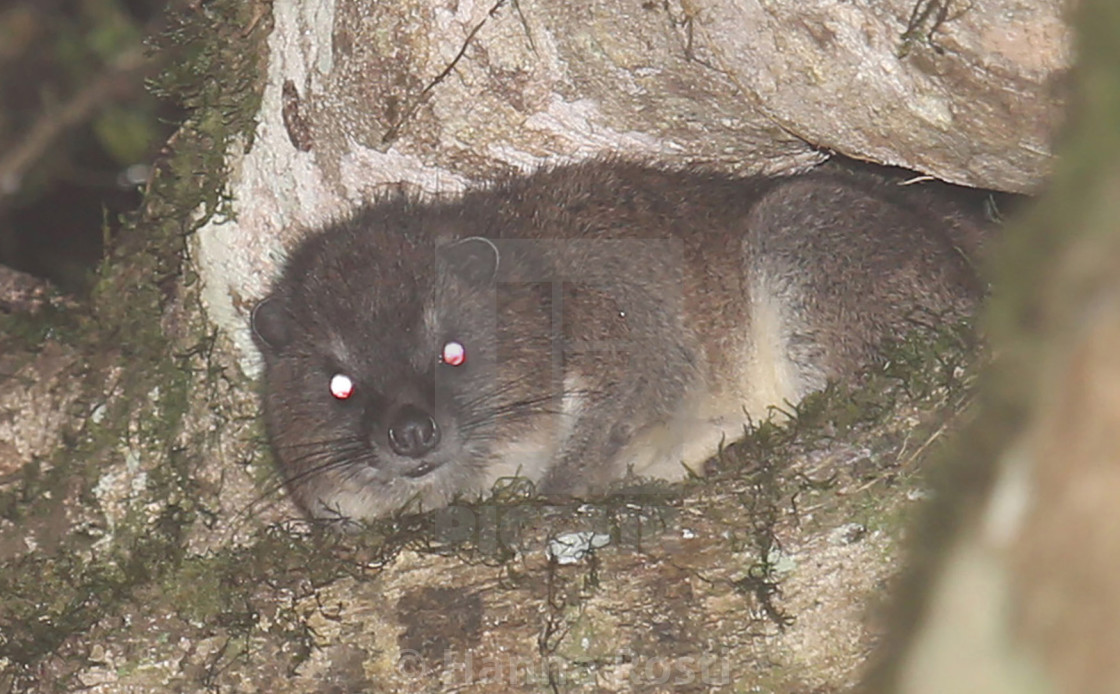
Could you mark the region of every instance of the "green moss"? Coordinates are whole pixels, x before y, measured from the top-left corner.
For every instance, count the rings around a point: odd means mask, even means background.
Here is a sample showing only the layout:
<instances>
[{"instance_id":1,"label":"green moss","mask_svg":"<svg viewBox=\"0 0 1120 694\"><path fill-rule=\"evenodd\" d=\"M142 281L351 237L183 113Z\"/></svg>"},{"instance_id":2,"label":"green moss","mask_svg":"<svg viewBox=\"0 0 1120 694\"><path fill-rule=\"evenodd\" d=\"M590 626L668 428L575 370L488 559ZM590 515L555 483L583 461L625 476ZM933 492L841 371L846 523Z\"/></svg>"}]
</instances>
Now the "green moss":
<instances>
[{"instance_id":1,"label":"green moss","mask_svg":"<svg viewBox=\"0 0 1120 694\"><path fill-rule=\"evenodd\" d=\"M205 359L213 337L205 326L184 326L174 343L162 332L160 318L177 304L197 300L179 282L188 236L213 214L227 214L223 155L234 142L250 142L262 89L260 59L268 19L244 35L258 4L218 0L200 5L183 5L171 19L166 33L155 41L155 49L173 56L153 85L156 92L183 105L191 113L157 168L142 211L127 221L101 268L88 308L67 313L49 312L33 319L3 318L4 339L32 348L50 337L81 350L88 379L80 383L79 411L100 413L67 438L47 467L31 463L21 473L22 479L0 497L0 513L27 530L60 512L63 497L97 508L93 487L105 469L122 466L126 456L144 462L148 495L172 500L159 511L132 507L110 530L97 523L75 529L52 546L0 565L0 660L6 664L0 675L17 686L32 680L38 664L72 638L119 610L125 601L147 586L160 586L163 601L177 601L189 618L206 619L231 615L231 606L218 603L210 565L184 561L183 531L197 516L190 474L196 462L177 440L195 387L213 387L215 372L206 372ZM103 378L116 364L121 378L107 394ZM90 549L93 539L102 540L95 552Z\"/></svg>"},{"instance_id":2,"label":"green moss","mask_svg":"<svg viewBox=\"0 0 1120 694\"><path fill-rule=\"evenodd\" d=\"M884 347L884 360L852 384L834 384L789 410L790 420L760 422L743 440L722 451L715 487L719 494L720 480L734 481L740 490L741 518L728 517L724 523L739 530L728 533L730 554L746 552L757 559L744 568L734 587L740 592L750 596L776 626L790 623L776 598L783 578L774 557L782 555L775 539L775 526L792 518L807 532L819 532L852 523L898 540L913 513L913 505L883 502L882 487L924 488L921 468L913 461L933 449L948 420L958 415L967 403L978 364L969 326L943 325L914 333L906 339ZM798 471L797 461L837 445L844 457L823 467L824 473L814 476ZM808 520L800 519L800 509L811 505L817 509ZM914 413L900 422L896 413L906 407Z\"/></svg>"}]
</instances>

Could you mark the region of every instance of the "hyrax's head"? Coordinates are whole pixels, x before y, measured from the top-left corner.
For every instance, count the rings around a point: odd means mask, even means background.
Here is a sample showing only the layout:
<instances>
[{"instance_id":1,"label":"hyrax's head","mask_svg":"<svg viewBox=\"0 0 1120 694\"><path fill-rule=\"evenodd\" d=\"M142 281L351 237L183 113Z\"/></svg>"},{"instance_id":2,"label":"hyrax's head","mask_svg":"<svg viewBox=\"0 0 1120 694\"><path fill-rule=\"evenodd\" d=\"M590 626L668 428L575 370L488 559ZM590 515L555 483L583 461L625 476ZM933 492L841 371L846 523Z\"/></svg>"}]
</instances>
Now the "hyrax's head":
<instances>
[{"instance_id":1,"label":"hyrax's head","mask_svg":"<svg viewBox=\"0 0 1120 694\"><path fill-rule=\"evenodd\" d=\"M293 251L271 294L257 305L251 318L254 335L265 361L265 410L270 436L287 486L299 504L313 517L349 519L373 518L410 504L421 510L445 505L458 494L487 491L494 481L497 449L549 409L549 398L541 397L532 366L527 373L523 367L542 358L547 365L547 308L530 300L515 309L519 324L510 328L517 339L503 339L498 323L497 274L502 257L493 241L469 235L454 213L397 199L376 205L309 238Z\"/></svg>"}]
</instances>

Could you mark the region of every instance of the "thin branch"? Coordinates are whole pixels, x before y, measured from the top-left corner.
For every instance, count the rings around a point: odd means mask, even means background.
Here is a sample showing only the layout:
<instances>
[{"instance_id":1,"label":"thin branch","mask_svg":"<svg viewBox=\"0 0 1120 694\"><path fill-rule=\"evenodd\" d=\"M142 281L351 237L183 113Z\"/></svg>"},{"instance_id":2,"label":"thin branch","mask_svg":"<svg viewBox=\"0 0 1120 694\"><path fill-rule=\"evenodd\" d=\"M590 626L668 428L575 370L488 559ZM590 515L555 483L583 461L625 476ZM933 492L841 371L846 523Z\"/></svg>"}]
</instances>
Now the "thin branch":
<instances>
[{"instance_id":1,"label":"thin branch","mask_svg":"<svg viewBox=\"0 0 1120 694\"><path fill-rule=\"evenodd\" d=\"M28 131L16 139L17 144L10 150L0 156L0 201L6 195L16 191L26 173L44 154L62 134L86 121L92 113L110 99L125 84L150 63L141 46L137 46L122 53L92 82L75 94L60 109L44 114Z\"/></svg>"},{"instance_id":2,"label":"thin branch","mask_svg":"<svg viewBox=\"0 0 1120 694\"><path fill-rule=\"evenodd\" d=\"M505 4L506 0L498 0L491 8L487 14L468 34L464 40L457 54L436 77L431 80L412 101L395 124L383 135L382 142L388 144L394 141L399 135L400 130L427 99L435 86L442 82L455 68L463 57L476 36L489 20Z\"/></svg>"}]
</instances>

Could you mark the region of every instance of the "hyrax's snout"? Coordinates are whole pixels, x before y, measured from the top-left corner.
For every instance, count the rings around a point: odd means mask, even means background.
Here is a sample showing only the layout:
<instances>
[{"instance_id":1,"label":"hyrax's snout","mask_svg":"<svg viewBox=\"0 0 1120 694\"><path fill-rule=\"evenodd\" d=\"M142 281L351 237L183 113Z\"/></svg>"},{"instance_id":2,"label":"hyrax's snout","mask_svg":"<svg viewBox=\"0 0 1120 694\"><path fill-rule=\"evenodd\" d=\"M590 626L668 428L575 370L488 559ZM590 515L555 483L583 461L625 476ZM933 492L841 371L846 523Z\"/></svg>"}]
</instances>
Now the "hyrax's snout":
<instances>
[{"instance_id":1,"label":"hyrax's snout","mask_svg":"<svg viewBox=\"0 0 1120 694\"><path fill-rule=\"evenodd\" d=\"M416 459L434 450L441 440L440 428L435 419L429 412L415 405L407 404L398 409L391 417L387 432L388 441L392 450L399 455ZM430 466L419 464L414 472L417 477L429 471Z\"/></svg>"}]
</instances>

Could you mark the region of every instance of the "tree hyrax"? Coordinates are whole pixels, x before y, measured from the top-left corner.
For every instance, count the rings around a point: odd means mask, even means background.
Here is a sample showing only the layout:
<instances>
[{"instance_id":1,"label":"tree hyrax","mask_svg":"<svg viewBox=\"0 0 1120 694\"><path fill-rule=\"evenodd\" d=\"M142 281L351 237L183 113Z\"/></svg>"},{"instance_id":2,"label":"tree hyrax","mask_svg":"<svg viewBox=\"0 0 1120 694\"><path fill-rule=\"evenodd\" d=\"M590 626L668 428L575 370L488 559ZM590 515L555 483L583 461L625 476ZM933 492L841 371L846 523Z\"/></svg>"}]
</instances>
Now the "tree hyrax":
<instances>
[{"instance_id":1,"label":"tree hyrax","mask_svg":"<svg viewBox=\"0 0 1120 694\"><path fill-rule=\"evenodd\" d=\"M606 160L544 170L444 200L420 201L401 195L376 202L310 236L293 250L270 295L255 309L252 326L266 365L265 414L283 475L295 499L315 518L373 518L412 503L419 509L444 505L457 495L487 492L498 478L517 475L531 479L547 494L584 494L626 474L676 478L743 434L746 421L765 417L769 406L790 404L870 361L882 339L906 334L916 313L965 318L983 292L961 248L981 236L981 228L938 192L892 186L875 177L833 171L785 178L747 178Z\"/></svg>"}]
</instances>

